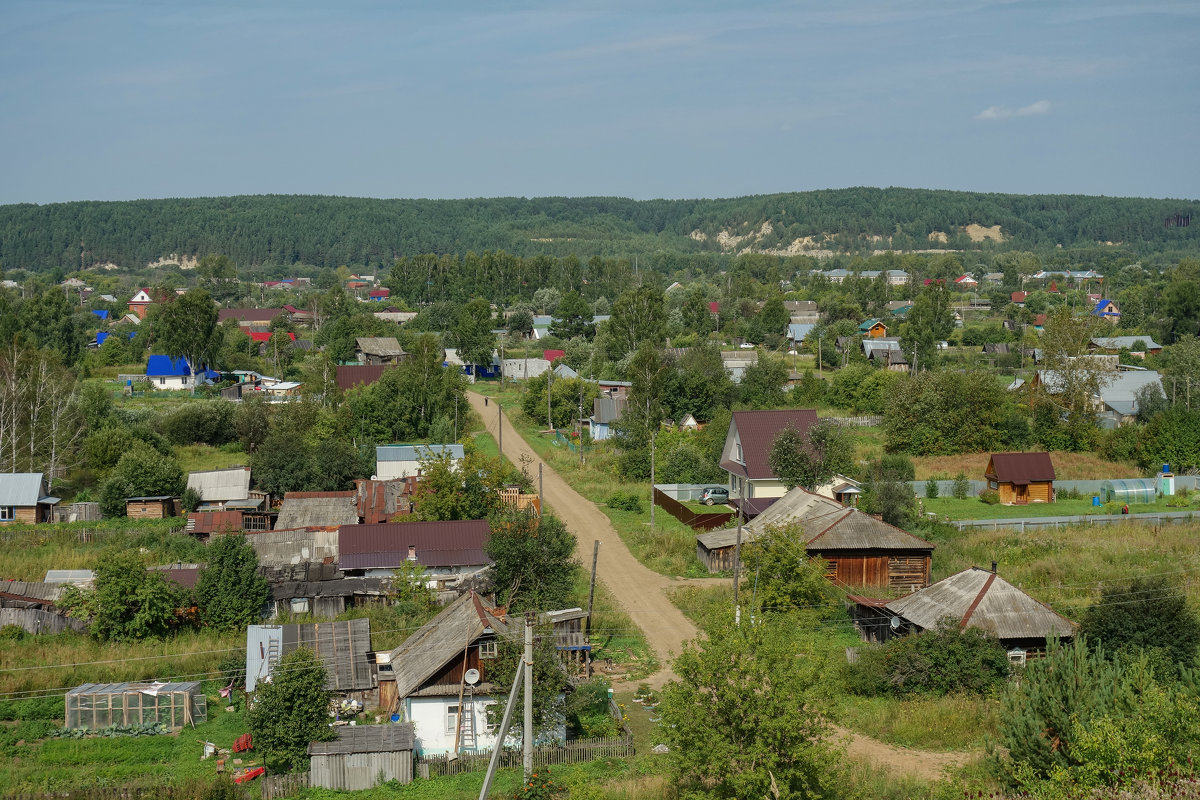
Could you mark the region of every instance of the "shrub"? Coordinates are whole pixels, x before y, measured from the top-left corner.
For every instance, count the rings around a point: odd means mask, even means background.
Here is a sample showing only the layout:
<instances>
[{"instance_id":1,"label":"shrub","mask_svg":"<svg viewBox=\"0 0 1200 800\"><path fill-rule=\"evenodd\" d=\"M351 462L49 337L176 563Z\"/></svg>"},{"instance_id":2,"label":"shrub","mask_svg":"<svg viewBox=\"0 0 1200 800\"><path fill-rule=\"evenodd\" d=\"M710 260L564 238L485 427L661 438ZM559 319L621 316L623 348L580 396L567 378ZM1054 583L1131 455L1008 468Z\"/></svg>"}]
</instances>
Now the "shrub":
<instances>
[{"instance_id":1,"label":"shrub","mask_svg":"<svg viewBox=\"0 0 1200 800\"><path fill-rule=\"evenodd\" d=\"M642 502L640 496L634 492L626 492L619 491L611 493L606 501L607 507L634 512L642 512Z\"/></svg>"},{"instance_id":2,"label":"shrub","mask_svg":"<svg viewBox=\"0 0 1200 800\"><path fill-rule=\"evenodd\" d=\"M934 477L930 477L925 483L925 497L928 499L936 499L939 495L939 488L937 479Z\"/></svg>"},{"instance_id":3,"label":"shrub","mask_svg":"<svg viewBox=\"0 0 1200 800\"><path fill-rule=\"evenodd\" d=\"M968 498L970 487L970 482L965 472L960 471L956 476L954 480L953 491L953 495L956 499L963 500Z\"/></svg>"},{"instance_id":4,"label":"shrub","mask_svg":"<svg viewBox=\"0 0 1200 800\"><path fill-rule=\"evenodd\" d=\"M976 628L959 629L958 624L944 624L922 633L893 639L881 647L863 649L856 664L850 668L846 683L850 690L865 695L892 694L904 696L913 694L943 695L958 691L981 694L999 687L1009 675L1009 665L1005 649L996 638Z\"/></svg>"},{"instance_id":5,"label":"shrub","mask_svg":"<svg viewBox=\"0 0 1200 800\"><path fill-rule=\"evenodd\" d=\"M25 637L25 631L21 626L14 624L10 624L0 627L0 641L19 641Z\"/></svg>"},{"instance_id":6,"label":"shrub","mask_svg":"<svg viewBox=\"0 0 1200 800\"><path fill-rule=\"evenodd\" d=\"M27 720L48 720L57 721L65 719L65 701L63 696L0 702L0 721Z\"/></svg>"},{"instance_id":7,"label":"shrub","mask_svg":"<svg viewBox=\"0 0 1200 800\"><path fill-rule=\"evenodd\" d=\"M995 505L999 503L1000 499L998 491L987 489L980 492L979 499L984 503L990 505Z\"/></svg>"}]
</instances>

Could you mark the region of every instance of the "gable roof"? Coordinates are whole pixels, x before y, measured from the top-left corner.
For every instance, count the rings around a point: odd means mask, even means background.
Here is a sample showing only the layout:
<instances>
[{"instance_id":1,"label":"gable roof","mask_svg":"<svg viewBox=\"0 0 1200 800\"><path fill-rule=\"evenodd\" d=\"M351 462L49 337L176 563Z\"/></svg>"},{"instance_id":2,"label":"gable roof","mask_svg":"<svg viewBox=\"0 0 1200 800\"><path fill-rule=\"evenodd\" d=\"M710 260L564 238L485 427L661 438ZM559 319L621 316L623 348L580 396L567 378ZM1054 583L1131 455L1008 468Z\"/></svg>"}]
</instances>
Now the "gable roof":
<instances>
[{"instance_id":1,"label":"gable roof","mask_svg":"<svg viewBox=\"0 0 1200 800\"><path fill-rule=\"evenodd\" d=\"M1048 452L1010 452L1008 453L993 453L989 461L990 471L986 473L985 477L994 477L998 482L1019 485L1026 485L1032 482L1051 481L1055 480L1055 471Z\"/></svg>"},{"instance_id":2,"label":"gable roof","mask_svg":"<svg viewBox=\"0 0 1200 800\"><path fill-rule=\"evenodd\" d=\"M736 475L744 475L751 479L765 479L775 477L767 461L770 448L775 436L789 424L804 434L819 420L814 409L784 409L786 410L733 411L730 431L736 430L741 445L744 465L731 460L721 461L721 468Z\"/></svg>"},{"instance_id":3,"label":"gable roof","mask_svg":"<svg viewBox=\"0 0 1200 800\"><path fill-rule=\"evenodd\" d=\"M953 618L962 628L971 627L981 629L1001 639L1038 639L1055 635L1061 638L1073 637L1076 629L1071 622L989 570L972 567L903 598L888 602L885 608L923 629L934 628L943 618Z\"/></svg>"},{"instance_id":4,"label":"gable roof","mask_svg":"<svg viewBox=\"0 0 1200 800\"><path fill-rule=\"evenodd\" d=\"M145 375L149 377L189 377L194 373L184 357L173 357L166 355L150 355L147 360ZM200 374L204 377L210 379L219 378L219 374L205 367Z\"/></svg>"},{"instance_id":5,"label":"gable roof","mask_svg":"<svg viewBox=\"0 0 1200 800\"><path fill-rule=\"evenodd\" d=\"M1095 347L1113 350L1128 349L1132 350L1138 341L1142 342L1147 350L1159 350L1163 346L1157 343L1148 335L1122 335L1124 336L1102 337L1092 338L1090 343Z\"/></svg>"},{"instance_id":6,"label":"gable roof","mask_svg":"<svg viewBox=\"0 0 1200 800\"><path fill-rule=\"evenodd\" d=\"M823 529L813 532L806 529L806 551L810 553L847 550L918 550L933 551L934 545L916 536L875 518L854 508L847 508Z\"/></svg>"},{"instance_id":7,"label":"gable roof","mask_svg":"<svg viewBox=\"0 0 1200 800\"><path fill-rule=\"evenodd\" d=\"M417 563L427 567L448 567L483 566L493 563L483 550L490 537L490 526L487 520L456 520L366 524L344 524L339 529L339 565L343 570L362 569L397 568L407 561L410 546L415 548Z\"/></svg>"},{"instance_id":8,"label":"gable roof","mask_svg":"<svg viewBox=\"0 0 1200 800\"><path fill-rule=\"evenodd\" d=\"M187 488L196 489L204 502L222 502L232 500L243 500L249 498L250 472L249 467L233 467L224 469L190 472L187 479Z\"/></svg>"},{"instance_id":9,"label":"gable roof","mask_svg":"<svg viewBox=\"0 0 1200 800\"><path fill-rule=\"evenodd\" d=\"M45 496L43 473L0 473L0 506L36 506L41 498Z\"/></svg>"},{"instance_id":10,"label":"gable roof","mask_svg":"<svg viewBox=\"0 0 1200 800\"><path fill-rule=\"evenodd\" d=\"M1100 316L1121 316L1112 300L1100 299L1094 308L1091 313ZM1110 311L1108 306L1113 306Z\"/></svg>"},{"instance_id":11,"label":"gable roof","mask_svg":"<svg viewBox=\"0 0 1200 800\"><path fill-rule=\"evenodd\" d=\"M605 395L594 398L592 420L598 424L608 424L621 418L627 409L628 403L628 398L623 396L612 396Z\"/></svg>"},{"instance_id":12,"label":"gable roof","mask_svg":"<svg viewBox=\"0 0 1200 800\"><path fill-rule=\"evenodd\" d=\"M860 331L868 331L877 324L881 325L885 324L880 319L876 318L870 318L859 324L858 329Z\"/></svg>"},{"instance_id":13,"label":"gable roof","mask_svg":"<svg viewBox=\"0 0 1200 800\"><path fill-rule=\"evenodd\" d=\"M286 493L275 526L275 530L282 530L306 527L335 527L341 525L352 525L358 523L357 506L357 491L345 491L343 492L309 492L305 493L293 492Z\"/></svg>"},{"instance_id":14,"label":"gable roof","mask_svg":"<svg viewBox=\"0 0 1200 800\"><path fill-rule=\"evenodd\" d=\"M393 357L406 355L395 337L356 337L356 348L365 354L383 357Z\"/></svg>"},{"instance_id":15,"label":"gable roof","mask_svg":"<svg viewBox=\"0 0 1200 800\"><path fill-rule=\"evenodd\" d=\"M394 363L384 365L340 365L336 367L336 382L340 389L346 390L359 386L364 386L372 384L378 381L385 370L395 368Z\"/></svg>"},{"instance_id":16,"label":"gable roof","mask_svg":"<svg viewBox=\"0 0 1200 800\"><path fill-rule=\"evenodd\" d=\"M461 596L392 651L389 659L394 671L398 699L405 699L453 659L461 659L464 645L468 645L490 630L505 638L512 636L504 611L486 606L473 591Z\"/></svg>"}]
</instances>

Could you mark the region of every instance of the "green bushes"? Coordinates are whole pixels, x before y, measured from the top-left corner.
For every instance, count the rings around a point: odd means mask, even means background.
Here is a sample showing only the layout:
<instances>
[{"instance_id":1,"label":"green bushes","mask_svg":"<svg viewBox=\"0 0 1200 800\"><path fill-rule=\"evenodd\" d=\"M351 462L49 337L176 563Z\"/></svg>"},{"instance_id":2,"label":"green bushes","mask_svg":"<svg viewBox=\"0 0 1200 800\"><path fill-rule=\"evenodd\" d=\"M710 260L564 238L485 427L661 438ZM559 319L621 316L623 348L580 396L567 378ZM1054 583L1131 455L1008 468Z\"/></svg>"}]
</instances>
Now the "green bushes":
<instances>
[{"instance_id":1,"label":"green bushes","mask_svg":"<svg viewBox=\"0 0 1200 800\"><path fill-rule=\"evenodd\" d=\"M234 424L234 404L223 400L212 401L192 401L166 414L161 418L158 426L162 434L175 445L182 445L200 443L219 446L232 441L236 432Z\"/></svg>"},{"instance_id":2,"label":"green bushes","mask_svg":"<svg viewBox=\"0 0 1200 800\"><path fill-rule=\"evenodd\" d=\"M984 693L997 689L1009 675L1009 666L1005 649L995 638L975 628L959 629L956 624L946 624L920 634L893 639L883 646L863 648L856 663L847 669L846 685L851 692L864 695L945 695L953 692Z\"/></svg>"},{"instance_id":3,"label":"green bushes","mask_svg":"<svg viewBox=\"0 0 1200 800\"><path fill-rule=\"evenodd\" d=\"M9 721L18 720L22 721L41 720L60 721L65 719L65 702L63 696L24 700L6 701L0 702L0 721Z\"/></svg>"},{"instance_id":4,"label":"green bushes","mask_svg":"<svg viewBox=\"0 0 1200 800\"><path fill-rule=\"evenodd\" d=\"M990 505L995 505L999 503L1000 499L998 491L989 489L982 491L979 495L979 499L984 503Z\"/></svg>"},{"instance_id":5,"label":"green bushes","mask_svg":"<svg viewBox=\"0 0 1200 800\"><path fill-rule=\"evenodd\" d=\"M639 513L642 511L642 501L640 496L634 492L627 492L617 491L610 494L606 501L607 506L611 508Z\"/></svg>"}]
</instances>

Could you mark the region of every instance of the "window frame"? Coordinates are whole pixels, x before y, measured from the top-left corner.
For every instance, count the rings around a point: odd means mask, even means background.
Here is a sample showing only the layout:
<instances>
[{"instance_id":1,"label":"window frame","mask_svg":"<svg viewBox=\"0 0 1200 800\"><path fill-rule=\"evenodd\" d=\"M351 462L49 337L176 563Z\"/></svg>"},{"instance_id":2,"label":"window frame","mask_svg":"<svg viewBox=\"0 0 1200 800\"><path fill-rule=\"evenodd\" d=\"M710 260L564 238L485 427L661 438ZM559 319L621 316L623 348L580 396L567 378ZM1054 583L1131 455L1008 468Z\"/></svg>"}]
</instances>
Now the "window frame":
<instances>
[{"instance_id":1,"label":"window frame","mask_svg":"<svg viewBox=\"0 0 1200 800\"><path fill-rule=\"evenodd\" d=\"M498 641L494 639L489 640L478 642L478 655L481 660L489 660L498 658Z\"/></svg>"},{"instance_id":2,"label":"window frame","mask_svg":"<svg viewBox=\"0 0 1200 800\"><path fill-rule=\"evenodd\" d=\"M0 521L6 522L11 521L15 521L16 517L16 506L0 506Z\"/></svg>"}]
</instances>

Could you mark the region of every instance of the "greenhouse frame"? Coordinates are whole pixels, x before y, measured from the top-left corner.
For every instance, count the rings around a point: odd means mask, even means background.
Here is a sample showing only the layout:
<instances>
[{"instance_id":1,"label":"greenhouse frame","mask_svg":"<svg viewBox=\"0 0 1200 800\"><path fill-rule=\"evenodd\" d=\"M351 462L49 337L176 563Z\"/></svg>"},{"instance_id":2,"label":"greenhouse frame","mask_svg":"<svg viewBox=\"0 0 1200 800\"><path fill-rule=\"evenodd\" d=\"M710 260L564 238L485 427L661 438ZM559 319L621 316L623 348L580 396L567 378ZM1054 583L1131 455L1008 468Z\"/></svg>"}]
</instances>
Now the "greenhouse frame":
<instances>
[{"instance_id":1,"label":"greenhouse frame","mask_svg":"<svg viewBox=\"0 0 1200 800\"><path fill-rule=\"evenodd\" d=\"M1101 494L1103 502L1134 503L1154 503L1157 496L1157 479L1117 479L1104 482L1101 487Z\"/></svg>"},{"instance_id":2,"label":"greenhouse frame","mask_svg":"<svg viewBox=\"0 0 1200 800\"><path fill-rule=\"evenodd\" d=\"M207 721L207 701L199 682L161 683L133 683L85 684L69 691L66 696L66 728L96 730L116 725L132 725L160 722L172 730Z\"/></svg>"}]
</instances>

